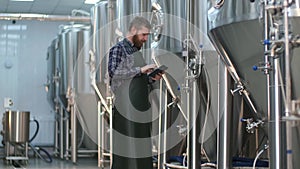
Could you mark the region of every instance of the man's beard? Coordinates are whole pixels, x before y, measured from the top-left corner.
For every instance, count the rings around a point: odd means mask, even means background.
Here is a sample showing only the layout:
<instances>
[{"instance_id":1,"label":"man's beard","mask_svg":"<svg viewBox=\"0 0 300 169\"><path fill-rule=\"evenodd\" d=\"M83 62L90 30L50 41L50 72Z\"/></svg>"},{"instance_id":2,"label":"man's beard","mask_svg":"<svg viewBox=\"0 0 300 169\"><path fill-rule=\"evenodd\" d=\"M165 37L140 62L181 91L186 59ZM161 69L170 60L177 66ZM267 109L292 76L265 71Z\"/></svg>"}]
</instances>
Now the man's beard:
<instances>
[{"instance_id":1,"label":"man's beard","mask_svg":"<svg viewBox=\"0 0 300 169\"><path fill-rule=\"evenodd\" d=\"M140 40L139 40L137 35L134 35L133 37L133 41L134 47L135 45L138 49L142 49L140 48L142 47L144 42L143 42Z\"/></svg>"}]
</instances>

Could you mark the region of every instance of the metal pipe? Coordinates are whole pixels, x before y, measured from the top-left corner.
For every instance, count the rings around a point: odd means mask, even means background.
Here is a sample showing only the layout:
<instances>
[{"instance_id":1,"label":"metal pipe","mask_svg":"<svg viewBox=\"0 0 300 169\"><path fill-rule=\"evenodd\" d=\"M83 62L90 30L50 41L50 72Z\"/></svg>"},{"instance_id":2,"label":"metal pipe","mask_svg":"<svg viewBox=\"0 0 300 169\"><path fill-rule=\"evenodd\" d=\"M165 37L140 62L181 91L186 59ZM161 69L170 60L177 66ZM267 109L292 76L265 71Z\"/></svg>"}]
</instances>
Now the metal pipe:
<instances>
[{"instance_id":1,"label":"metal pipe","mask_svg":"<svg viewBox=\"0 0 300 169\"><path fill-rule=\"evenodd\" d=\"M271 99L270 92L271 92L269 87L270 85L270 73L268 69L265 69L264 72L266 76L266 82L267 88L266 86L267 96L267 113L268 121L270 121L271 109ZM269 39L269 26L270 24L268 11L266 10L264 10L264 38L265 40ZM267 65L265 64L270 64L269 55L267 54L269 50L269 46L270 45L266 44L264 46L265 55L264 56L265 67ZM264 0L263 5L264 5L264 9L268 4L268 1L266 0ZM270 154L270 149L268 149L268 153Z\"/></svg>"},{"instance_id":2,"label":"metal pipe","mask_svg":"<svg viewBox=\"0 0 300 169\"><path fill-rule=\"evenodd\" d=\"M274 58L276 59L273 59L273 64L274 66L272 80L273 84L271 84L272 91L271 100L272 98L271 106L270 127L269 125L270 140L269 138L270 144L270 168L274 169L278 169L285 168L283 164L284 164L285 159L283 157L282 142L281 129L281 121L280 123L281 117L281 103L280 96L279 77L279 73L277 67L280 63L278 58Z\"/></svg>"},{"instance_id":3,"label":"metal pipe","mask_svg":"<svg viewBox=\"0 0 300 169\"><path fill-rule=\"evenodd\" d=\"M30 20L47 21L58 21L75 22L84 22L89 23L91 22L91 18L90 17L78 16L74 16L56 15L52 15L38 14L12 13L0 13L0 20Z\"/></svg>"},{"instance_id":4,"label":"metal pipe","mask_svg":"<svg viewBox=\"0 0 300 169\"><path fill-rule=\"evenodd\" d=\"M81 149L76 151L79 153L84 153L84 154L88 153L92 153L93 154L99 152L96 150L89 150Z\"/></svg>"},{"instance_id":5,"label":"metal pipe","mask_svg":"<svg viewBox=\"0 0 300 169\"><path fill-rule=\"evenodd\" d=\"M290 59L290 54L289 27L288 10L289 4L288 0L284 0L283 4L284 10L284 29L285 49L285 79L286 91L285 114L286 117L290 116L291 110L291 84L291 78ZM286 121L286 127L287 151L287 169L293 169L292 152L292 138L291 123L290 121Z\"/></svg>"},{"instance_id":6,"label":"metal pipe","mask_svg":"<svg viewBox=\"0 0 300 169\"><path fill-rule=\"evenodd\" d=\"M164 123L163 128L164 126L163 139L163 160L162 160L164 165L163 168L166 169L166 166L165 166L167 163L167 154L166 156L167 150L167 131L166 133L168 126L167 127L168 122L167 124L168 114L168 107L166 103L167 103L168 99L168 93L166 88L165 94L165 98L164 96L165 102L165 107L164 111L165 109L164 116Z\"/></svg>"},{"instance_id":7,"label":"metal pipe","mask_svg":"<svg viewBox=\"0 0 300 169\"><path fill-rule=\"evenodd\" d=\"M66 132L65 137L65 149L66 147L65 151L65 155L64 155L67 161L68 159L69 161L69 147L70 149L69 144L69 139L70 135L69 137L70 132L69 121L70 121L69 116L68 118L66 114L65 125L65 134ZM65 113L68 114L67 110Z\"/></svg>"},{"instance_id":8,"label":"metal pipe","mask_svg":"<svg viewBox=\"0 0 300 169\"><path fill-rule=\"evenodd\" d=\"M189 168L184 166L172 164L165 164L165 167L170 168L184 169L188 169Z\"/></svg>"},{"instance_id":9,"label":"metal pipe","mask_svg":"<svg viewBox=\"0 0 300 169\"><path fill-rule=\"evenodd\" d=\"M161 159L162 159L161 156L161 152L162 154L161 150L162 146L161 142L162 142L161 138L162 128L162 109L163 101L162 103L163 95L162 97L163 93L163 80L160 80L160 86L159 103L159 114L158 118L159 122L158 133L159 133L158 138L158 152L157 154L158 158L157 163L158 161L157 165L157 169L162 169L162 165L161 164L163 163ZM164 151L163 153L165 153Z\"/></svg>"},{"instance_id":10,"label":"metal pipe","mask_svg":"<svg viewBox=\"0 0 300 169\"><path fill-rule=\"evenodd\" d=\"M72 105L71 108L71 112L70 110L71 118L70 116L71 120L71 159L73 163L76 163L77 161L77 120L74 107L76 105Z\"/></svg>"},{"instance_id":11,"label":"metal pipe","mask_svg":"<svg viewBox=\"0 0 300 169\"><path fill-rule=\"evenodd\" d=\"M64 124L64 110L62 104L60 104L60 108L59 111L60 115L59 124L60 122L59 127L59 134L60 140L59 145L60 143L59 147L60 146L59 150L60 154L60 158L63 159L64 157L64 151L63 153L64 149L64 126L63 128Z\"/></svg>"},{"instance_id":12,"label":"metal pipe","mask_svg":"<svg viewBox=\"0 0 300 169\"><path fill-rule=\"evenodd\" d=\"M189 145L189 151L190 161L188 167L190 169L197 169L201 168L201 165L198 164L197 160L201 159L199 151L200 153L199 147L197 141L198 141L197 136L197 128L198 130L197 122L199 117L197 115L197 92L197 83L196 79L193 79L192 86L192 100L191 104L192 108L190 112L189 113L189 125L190 125L188 129L190 129L190 131L188 131L189 135L190 142ZM202 142L201 144L203 144Z\"/></svg>"},{"instance_id":13,"label":"metal pipe","mask_svg":"<svg viewBox=\"0 0 300 169\"><path fill-rule=\"evenodd\" d=\"M59 125L58 116L57 114L59 113L58 110L55 110L55 139L54 146L55 148L54 153L56 157L58 155L59 147L59 133L58 135L59 131Z\"/></svg>"},{"instance_id":14,"label":"metal pipe","mask_svg":"<svg viewBox=\"0 0 300 169\"><path fill-rule=\"evenodd\" d=\"M102 127L101 122L102 122L101 119L102 121L101 117L100 112L102 112L101 107L101 102L98 101L97 104L97 111L98 109L97 116L98 114L97 118L98 117L97 123L98 127L97 125L98 133L98 167L99 167L103 168L104 166L102 162L103 156L102 157L101 140L100 142L102 135L102 130L101 125Z\"/></svg>"},{"instance_id":15,"label":"metal pipe","mask_svg":"<svg viewBox=\"0 0 300 169\"><path fill-rule=\"evenodd\" d=\"M231 115L232 113L230 105L232 105L230 97L231 98L232 97L228 91L230 87L230 78L228 75L227 69L223 65L219 60L219 73L218 77L219 81L218 90L218 100L219 98L218 105L218 120L220 124L219 124L217 129L218 133L217 144L217 153L218 169L227 169L232 168L231 157L231 136L230 138L231 132L230 134L231 128L231 122L232 118Z\"/></svg>"}]
</instances>

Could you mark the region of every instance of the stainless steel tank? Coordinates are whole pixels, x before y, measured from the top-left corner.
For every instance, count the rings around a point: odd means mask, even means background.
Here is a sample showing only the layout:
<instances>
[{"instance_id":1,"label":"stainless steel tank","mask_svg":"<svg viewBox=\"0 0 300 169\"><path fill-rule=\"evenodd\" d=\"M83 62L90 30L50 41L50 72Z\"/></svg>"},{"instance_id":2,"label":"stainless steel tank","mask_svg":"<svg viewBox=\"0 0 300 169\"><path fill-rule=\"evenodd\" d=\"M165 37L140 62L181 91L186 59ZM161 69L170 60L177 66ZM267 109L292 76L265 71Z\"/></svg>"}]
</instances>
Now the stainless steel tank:
<instances>
[{"instance_id":1,"label":"stainless steel tank","mask_svg":"<svg viewBox=\"0 0 300 169\"><path fill-rule=\"evenodd\" d=\"M81 49L77 49L77 33L83 29L85 29L86 25L80 24L71 24L69 25L65 25L61 26L61 29L58 36L59 60L59 73L60 77L59 82L59 95L61 100L65 107L67 105L67 101L68 93L74 86L73 81L74 75L74 71L75 63L77 59L79 51L76 51Z\"/></svg>"},{"instance_id":2,"label":"stainless steel tank","mask_svg":"<svg viewBox=\"0 0 300 169\"><path fill-rule=\"evenodd\" d=\"M270 125L269 132L260 132L260 134L268 137L270 145L270 167L274 168L281 160L274 160L273 156L277 156L277 152L282 151L281 155L285 156L285 152L283 149L285 148L285 129L282 128L280 132L280 137L284 139L280 141L282 147L277 147L273 144L280 139L275 137L275 127L273 121L274 113L273 111L268 114L268 102L267 89L273 87L267 86L267 78L265 74L259 71L254 71L253 68L254 65L260 66L264 61L265 55L263 41L266 38L264 34L264 12L263 1L250 1L228 0L221 1L207 1L210 5L208 11L209 36L220 55L224 63L230 72L233 72L232 76L234 80L242 82L249 93L254 106L256 109L259 117L266 120L269 119L272 121L267 122L266 126ZM300 51L298 48L294 48L292 53L293 57L291 59L292 97L293 100L297 100L300 96L299 89L300 81L298 77L299 69L298 65L300 61L298 56ZM290 6L289 12L290 26L290 30L293 35L299 35L300 31L299 30L299 0L296 0L293 6ZM298 134L295 134L299 127L293 127L293 138L286 138L289 139L293 139L293 150L298 150L299 140ZM293 151L294 165L298 166L299 160L294 160L299 158L299 151ZM233 127L235 136L244 135L241 131L236 131L237 127ZM252 107L248 107L252 113L248 114L248 117L255 117ZM283 1L271 1L281 5ZM253 141L249 146L254 145ZM235 149L234 153L240 150ZM283 127L285 124L280 122ZM264 143L267 142L265 138ZM238 116L236 113L234 116Z\"/></svg>"},{"instance_id":3,"label":"stainless steel tank","mask_svg":"<svg viewBox=\"0 0 300 169\"><path fill-rule=\"evenodd\" d=\"M91 26L82 26L76 33L76 40L74 44L75 51L74 55L78 56L74 62L74 70L73 81L75 96L75 111L78 119L86 135L84 139L84 145L91 149L96 149L97 137L97 119L98 115L97 108L97 98L94 90L91 84L90 67L89 63L90 59L89 51L92 49L92 33Z\"/></svg>"},{"instance_id":4,"label":"stainless steel tank","mask_svg":"<svg viewBox=\"0 0 300 169\"><path fill-rule=\"evenodd\" d=\"M216 148L217 110L217 102L218 98L217 93L217 85L218 77L216 73L218 69L217 62L218 64L217 56L206 34L207 31L206 26L206 9L207 5L205 2L196 0L190 1L185 0L181 1L171 0L157 0L156 2L160 5L162 14L161 23L163 26L160 40L152 44L154 54L161 64L165 64L170 68L166 71L176 80L171 82L173 90L180 98L180 105L182 106L183 110L187 110L188 102L186 91L184 88L186 77L186 58L181 55L184 50L184 44L188 38L193 40L195 47L190 44L190 49L203 50L203 55L206 60L203 71L202 78L197 79L198 86L196 102L197 106L198 116L201 120L197 122L198 127L193 128L197 130L197 138L195 138L198 146L202 144L208 159L212 161L216 160ZM209 111L206 112L204 107L211 102ZM206 91L209 87L210 91ZM201 79L206 76L206 78Z\"/></svg>"},{"instance_id":5,"label":"stainless steel tank","mask_svg":"<svg viewBox=\"0 0 300 169\"><path fill-rule=\"evenodd\" d=\"M73 59L73 56L70 56L69 53L70 49L69 48L71 42L70 41L69 39L67 42L68 34L70 34L70 30L67 26L60 31L58 36L59 52L59 66L58 70L59 74L59 90L58 95L59 93L59 98L63 104L64 107L68 106L67 105L67 98L66 98L68 86L68 76L69 72L68 67L68 60Z\"/></svg>"},{"instance_id":6,"label":"stainless steel tank","mask_svg":"<svg viewBox=\"0 0 300 169\"><path fill-rule=\"evenodd\" d=\"M118 27L125 37L128 30L129 24L133 17L138 15L142 16L146 14L147 13L151 12L151 0L136 0L128 1L118 0L116 1L118 8L119 6L117 13L118 23ZM145 16L143 17L148 17L149 20L150 18L149 16Z\"/></svg>"},{"instance_id":7,"label":"stainless steel tank","mask_svg":"<svg viewBox=\"0 0 300 169\"><path fill-rule=\"evenodd\" d=\"M110 96L108 89L108 74L107 72L108 52L111 46L115 44L118 40L117 36L114 31L117 29L116 19L117 15L118 6L116 6L116 1L112 0L110 1L102 1L96 4L91 8L92 30L93 43L92 44L92 49L95 54L96 58L96 82L99 89L103 96Z\"/></svg>"},{"instance_id":8,"label":"stainless steel tank","mask_svg":"<svg viewBox=\"0 0 300 169\"><path fill-rule=\"evenodd\" d=\"M30 116L30 112L26 111L14 111L10 110L5 112L5 137L6 141L12 143L25 143L29 141L29 128Z\"/></svg>"},{"instance_id":9,"label":"stainless steel tank","mask_svg":"<svg viewBox=\"0 0 300 169\"><path fill-rule=\"evenodd\" d=\"M59 77L59 97L65 108L67 108L68 103L68 99L71 99L69 103L74 105L74 109L77 117L86 135L82 139L89 142L88 143L84 142L85 147L92 149L95 149L95 144L92 144L97 142L97 105L96 96L93 89L91 85L90 73L89 60L89 52L91 48L92 39L91 26L84 24L70 24L68 25L63 25L58 36L58 50L57 50L59 62L58 71ZM73 103L73 97L75 102ZM92 143L91 138L93 141Z\"/></svg>"}]
</instances>

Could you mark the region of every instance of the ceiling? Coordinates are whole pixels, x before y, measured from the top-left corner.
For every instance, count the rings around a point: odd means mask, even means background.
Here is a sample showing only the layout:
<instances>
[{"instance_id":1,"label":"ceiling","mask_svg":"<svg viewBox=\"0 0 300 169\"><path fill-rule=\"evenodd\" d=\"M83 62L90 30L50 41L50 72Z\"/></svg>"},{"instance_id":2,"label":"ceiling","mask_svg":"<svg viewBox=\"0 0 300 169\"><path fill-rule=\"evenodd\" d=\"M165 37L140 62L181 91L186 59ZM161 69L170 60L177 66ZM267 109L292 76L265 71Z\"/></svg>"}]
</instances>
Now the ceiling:
<instances>
[{"instance_id":1,"label":"ceiling","mask_svg":"<svg viewBox=\"0 0 300 169\"><path fill-rule=\"evenodd\" d=\"M88 12L90 12L90 10L93 5L89 4L84 4L84 0L35 0L32 2L24 2L16 1L4 0L0 0L0 13L33 13L38 14L59 15L71 15L73 9L82 10Z\"/></svg>"}]
</instances>

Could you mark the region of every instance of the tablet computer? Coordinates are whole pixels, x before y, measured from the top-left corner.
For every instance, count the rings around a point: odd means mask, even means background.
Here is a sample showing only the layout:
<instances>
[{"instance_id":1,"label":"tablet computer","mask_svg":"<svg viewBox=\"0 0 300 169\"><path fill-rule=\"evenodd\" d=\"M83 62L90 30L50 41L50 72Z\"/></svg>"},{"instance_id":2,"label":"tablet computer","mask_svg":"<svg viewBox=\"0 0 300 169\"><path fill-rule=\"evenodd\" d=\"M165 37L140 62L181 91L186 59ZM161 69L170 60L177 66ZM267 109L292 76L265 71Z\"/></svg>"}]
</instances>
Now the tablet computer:
<instances>
[{"instance_id":1,"label":"tablet computer","mask_svg":"<svg viewBox=\"0 0 300 169\"><path fill-rule=\"evenodd\" d=\"M148 76L153 77L154 77L158 74L163 72L164 71L168 69L168 67L164 65L162 65L160 66L152 71L152 72L148 74Z\"/></svg>"}]
</instances>

